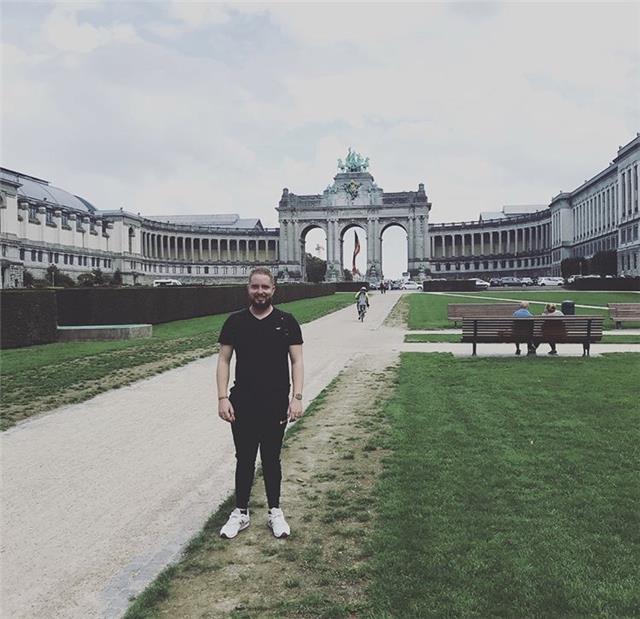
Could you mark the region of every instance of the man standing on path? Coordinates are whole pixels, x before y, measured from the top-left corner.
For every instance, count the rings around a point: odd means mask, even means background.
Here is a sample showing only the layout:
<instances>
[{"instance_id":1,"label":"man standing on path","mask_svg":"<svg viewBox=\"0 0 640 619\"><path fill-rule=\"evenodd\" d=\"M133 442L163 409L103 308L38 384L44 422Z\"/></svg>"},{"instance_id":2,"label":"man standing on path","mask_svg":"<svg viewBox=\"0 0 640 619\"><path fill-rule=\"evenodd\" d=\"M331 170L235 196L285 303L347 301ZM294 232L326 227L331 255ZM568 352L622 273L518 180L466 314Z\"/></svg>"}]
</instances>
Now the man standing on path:
<instances>
[{"instance_id":1,"label":"man standing on path","mask_svg":"<svg viewBox=\"0 0 640 619\"><path fill-rule=\"evenodd\" d=\"M280 506L281 467L280 456L283 438L287 422L296 420L302 416L303 361L301 329L295 317L272 306L275 283L272 273L266 267L258 267L250 273L248 286L249 308L230 315L222 327L219 338L220 349L216 374L220 417L231 424L236 453L235 491L236 506L219 535L230 540L250 524L248 504L255 471L256 456L259 447L268 505L267 524L277 538L289 537L290 530ZM228 392L231 356L236 351L236 373L234 387ZM293 385L293 396L289 399L290 386L289 359Z\"/></svg>"}]
</instances>

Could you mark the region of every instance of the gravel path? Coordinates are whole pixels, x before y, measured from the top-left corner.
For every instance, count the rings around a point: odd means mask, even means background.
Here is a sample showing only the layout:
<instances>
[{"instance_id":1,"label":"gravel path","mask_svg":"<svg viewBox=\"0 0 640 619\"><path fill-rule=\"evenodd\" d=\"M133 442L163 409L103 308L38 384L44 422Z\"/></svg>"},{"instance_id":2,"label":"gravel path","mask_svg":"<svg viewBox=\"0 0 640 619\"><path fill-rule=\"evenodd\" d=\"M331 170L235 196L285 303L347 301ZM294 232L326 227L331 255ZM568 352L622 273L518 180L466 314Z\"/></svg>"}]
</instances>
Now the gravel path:
<instances>
[{"instance_id":1,"label":"gravel path","mask_svg":"<svg viewBox=\"0 0 640 619\"><path fill-rule=\"evenodd\" d=\"M214 379L216 355L72 406L66 406L7 430L0 439L2 472L1 616L17 618L118 617L127 609L129 597L141 591L170 561L175 560L188 540L201 529L207 518L232 491L233 447L229 428L218 418ZM305 398L307 404L359 354L402 350L403 329L381 326L400 294L373 295L371 308L363 325L357 322L352 306L303 326L306 375Z\"/></svg>"}]
</instances>

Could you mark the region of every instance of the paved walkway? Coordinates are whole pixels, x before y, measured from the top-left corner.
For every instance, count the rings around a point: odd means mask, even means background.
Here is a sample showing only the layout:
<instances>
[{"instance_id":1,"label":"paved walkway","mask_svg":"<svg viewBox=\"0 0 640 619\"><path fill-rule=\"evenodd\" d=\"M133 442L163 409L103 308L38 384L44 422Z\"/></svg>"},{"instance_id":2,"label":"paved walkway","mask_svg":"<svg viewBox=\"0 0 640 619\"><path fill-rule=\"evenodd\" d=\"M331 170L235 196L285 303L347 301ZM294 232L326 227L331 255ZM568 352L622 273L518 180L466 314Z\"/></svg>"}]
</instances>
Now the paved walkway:
<instances>
[{"instance_id":1,"label":"paved walkway","mask_svg":"<svg viewBox=\"0 0 640 619\"><path fill-rule=\"evenodd\" d=\"M119 617L127 607L129 597L141 591L169 562L175 559L189 539L199 532L210 514L232 491L234 458L230 429L218 418L214 378L216 355L72 406L66 406L8 430L0 438L2 450L2 616L9 618ZM352 306L303 326L306 374L305 397L307 404L359 354L388 355L390 364L402 346L403 330L382 327L382 323L401 294L376 295L364 323L358 323Z\"/></svg>"}]
</instances>

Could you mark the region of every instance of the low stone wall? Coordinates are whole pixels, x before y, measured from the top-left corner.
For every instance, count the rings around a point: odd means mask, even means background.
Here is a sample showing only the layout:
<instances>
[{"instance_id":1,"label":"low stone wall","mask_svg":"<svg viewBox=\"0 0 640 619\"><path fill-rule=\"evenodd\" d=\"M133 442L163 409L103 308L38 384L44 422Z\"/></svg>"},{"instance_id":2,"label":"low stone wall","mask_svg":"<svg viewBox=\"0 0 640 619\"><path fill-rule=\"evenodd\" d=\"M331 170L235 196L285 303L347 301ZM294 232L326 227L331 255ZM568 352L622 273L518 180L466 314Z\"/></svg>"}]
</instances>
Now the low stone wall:
<instances>
[{"instance_id":1,"label":"low stone wall","mask_svg":"<svg viewBox=\"0 0 640 619\"><path fill-rule=\"evenodd\" d=\"M102 325L80 326L61 326L57 327L58 342L97 341L119 340L132 339L140 339L152 337L152 325L148 324L141 324L137 325Z\"/></svg>"}]
</instances>

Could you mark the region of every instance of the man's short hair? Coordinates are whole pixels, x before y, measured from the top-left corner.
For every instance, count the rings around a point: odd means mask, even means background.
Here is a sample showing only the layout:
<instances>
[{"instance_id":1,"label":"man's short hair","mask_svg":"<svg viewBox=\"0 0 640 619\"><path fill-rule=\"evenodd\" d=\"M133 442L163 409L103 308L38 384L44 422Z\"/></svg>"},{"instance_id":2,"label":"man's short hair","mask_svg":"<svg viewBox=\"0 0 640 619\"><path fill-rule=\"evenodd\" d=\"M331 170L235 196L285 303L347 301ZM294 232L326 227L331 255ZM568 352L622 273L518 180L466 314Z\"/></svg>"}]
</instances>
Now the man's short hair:
<instances>
[{"instance_id":1,"label":"man's short hair","mask_svg":"<svg viewBox=\"0 0 640 619\"><path fill-rule=\"evenodd\" d=\"M275 279L272 273L269 268L265 267L256 267L250 272L249 277L249 284L253 275L265 275L269 277L273 286L275 286Z\"/></svg>"},{"instance_id":2,"label":"man's short hair","mask_svg":"<svg viewBox=\"0 0 640 619\"><path fill-rule=\"evenodd\" d=\"M520 307L526 309L529 307L529 302L527 301L521 301L520 303Z\"/></svg>"}]
</instances>

